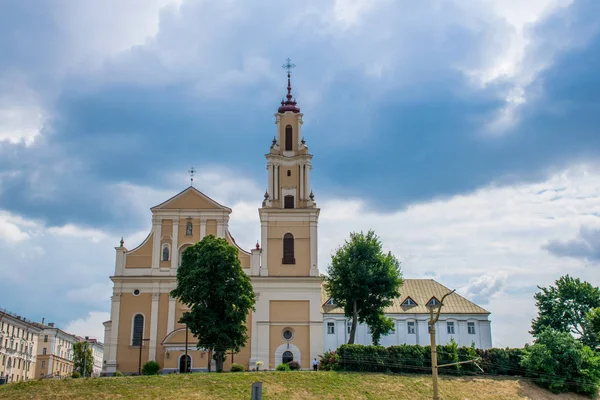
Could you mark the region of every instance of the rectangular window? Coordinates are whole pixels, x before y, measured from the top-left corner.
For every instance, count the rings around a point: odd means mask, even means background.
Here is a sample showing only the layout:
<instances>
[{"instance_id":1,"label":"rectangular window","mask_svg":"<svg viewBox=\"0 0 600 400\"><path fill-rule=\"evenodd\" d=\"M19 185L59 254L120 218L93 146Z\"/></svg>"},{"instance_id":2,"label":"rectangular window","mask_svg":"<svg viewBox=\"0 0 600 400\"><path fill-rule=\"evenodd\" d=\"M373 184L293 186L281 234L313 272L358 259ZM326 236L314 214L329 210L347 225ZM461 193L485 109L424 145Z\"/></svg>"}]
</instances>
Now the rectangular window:
<instances>
[{"instance_id":1,"label":"rectangular window","mask_svg":"<svg viewBox=\"0 0 600 400\"><path fill-rule=\"evenodd\" d=\"M294 207L294 196L290 195L286 195L284 198L284 208L287 209L293 209Z\"/></svg>"},{"instance_id":2,"label":"rectangular window","mask_svg":"<svg viewBox=\"0 0 600 400\"><path fill-rule=\"evenodd\" d=\"M450 334L455 334L454 322L447 322L447 333Z\"/></svg>"},{"instance_id":3,"label":"rectangular window","mask_svg":"<svg viewBox=\"0 0 600 400\"><path fill-rule=\"evenodd\" d=\"M333 322L328 322L327 325L327 333L330 334L334 334L335 332L335 326Z\"/></svg>"},{"instance_id":4,"label":"rectangular window","mask_svg":"<svg viewBox=\"0 0 600 400\"><path fill-rule=\"evenodd\" d=\"M347 322L347 334L350 334L351 332L352 326L352 322Z\"/></svg>"},{"instance_id":5,"label":"rectangular window","mask_svg":"<svg viewBox=\"0 0 600 400\"><path fill-rule=\"evenodd\" d=\"M46 355L47 353L47 348L43 348L42 353L42 355Z\"/></svg>"},{"instance_id":6,"label":"rectangular window","mask_svg":"<svg viewBox=\"0 0 600 400\"><path fill-rule=\"evenodd\" d=\"M410 321L408 322L407 323L407 330L408 334L415 334L415 322L411 321Z\"/></svg>"},{"instance_id":7,"label":"rectangular window","mask_svg":"<svg viewBox=\"0 0 600 400\"><path fill-rule=\"evenodd\" d=\"M468 334L475 334L475 323L473 322L468 322Z\"/></svg>"},{"instance_id":8,"label":"rectangular window","mask_svg":"<svg viewBox=\"0 0 600 400\"><path fill-rule=\"evenodd\" d=\"M44 342L48 342L48 335L44 335Z\"/></svg>"}]
</instances>

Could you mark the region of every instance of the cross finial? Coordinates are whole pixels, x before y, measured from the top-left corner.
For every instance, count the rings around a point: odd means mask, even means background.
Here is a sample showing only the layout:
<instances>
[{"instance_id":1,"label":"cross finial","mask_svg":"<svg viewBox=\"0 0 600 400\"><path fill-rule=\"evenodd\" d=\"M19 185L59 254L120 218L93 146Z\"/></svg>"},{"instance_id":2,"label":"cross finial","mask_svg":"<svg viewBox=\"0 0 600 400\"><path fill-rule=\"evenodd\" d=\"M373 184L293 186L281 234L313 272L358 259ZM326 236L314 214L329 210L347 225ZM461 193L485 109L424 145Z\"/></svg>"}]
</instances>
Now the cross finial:
<instances>
[{"instance_id":1,"label":"cross finial","mask_svg":"<svg viewBox=\"0 0 600 400\"><path fill-rule=\"evenodd\" d=\"M192 166L188 172L190 174L190 178L191 186L193 186L194 176L194 175L196 171L194 167Z\"/></svg>"},{"instance_id":2,"label":"cross finial","mask_svg":"<svg viewBox=\"0 0 600 400\"><path fill-rule=\"evenodd\" d=\"M282 65L282 69L283 67L286 71L289 76L291 74L291 70L296 67L294 63L293 65L291 62L291 60L289 57L286 59L286 63Z\"/></svg>"}]
</instances>

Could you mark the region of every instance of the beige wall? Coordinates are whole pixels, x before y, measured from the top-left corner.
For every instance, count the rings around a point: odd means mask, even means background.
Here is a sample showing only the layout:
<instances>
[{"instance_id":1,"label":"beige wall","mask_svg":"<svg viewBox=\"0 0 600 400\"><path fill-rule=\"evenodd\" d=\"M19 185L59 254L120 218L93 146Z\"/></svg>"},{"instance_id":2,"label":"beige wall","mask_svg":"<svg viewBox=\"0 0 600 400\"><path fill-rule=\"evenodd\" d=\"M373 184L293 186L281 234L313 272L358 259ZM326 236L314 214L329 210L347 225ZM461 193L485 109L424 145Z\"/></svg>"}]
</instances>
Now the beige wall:
<instances>
[{"instance_id":1,"label":"beige wall","mask_svg":"<svg viewBox=\"0 0 600 400\"><path fill-rule=\"evenodd\" d=\"M161 293L159 299L158 313L157 342L156 361L162 366L164 363L164 355L165 357L161 343L167 335L168 318L169 294L167 293Z\"/></svg>"},{"instance_id":2,"label":"beige wall","mask_svg":"<svg viewBox=\"0 0 600 400\"><path fill-rule=\"evenodd\" d=\"M215 220L207 220L206 223L206 234L209 235L217 236L217 221Z\"/></svg>"},{"instance_id":3,"label":"beige wall","mask_svg":"<svg viewBox=\"0 0 600 400\"><path fill-rule=\"evenodd\" d=\"M151 233L146 241L139 247L127 253L126 254L125 268L152 268L152 253L153 233Z\"/></svg>"},{"instance_id":4,"label":"beige wall","mask_svg":"<svg viewBox=\"0 0 600 400\"><path fill-rule=\"evenodd\" d=\"M310 229L309 222L279 222L275 221L269 223L268 258L269 276L309 276L310 272ZM288 232L294 234L294 248L295 264L282 264L283 252L283 236Z\"/></svg>"},{"instance_id":5,"label":"beige wall","mask_svg":"<svg viewBox=\"0 0 600 400\"><path fill-rule=\"evenodd\" d=\"M117 352L117 369L124 373L138 372L138 367L139 347L131 347L131 341L133 316L138 313L144 314L144 339L150 338L150 324L152 293L142 293L138 296L135 296L131 293L123 293L121 296L118 335L119 338ZM148 351L149 341L144 341L142 351L142 366L148 359Z\"/></svg>"},{"instance_id":6,"label":"beige wall","mask_svg":"<svg viewBox=\"0 0 600 400\"><path fill-rule=\"evenodd\" d=\"M293 130L293 151L298 151L298 114L290 113L284 113L281 117L279 128L279 142L282 152L285 148L285 129L287 125L291 125Z\"/></svg>"},{"instance_id":7,"label":"beige wall","mask_svg":"<svg viewBox=\"0 0 600 400\"><path fill-rule=\"evenodd\" d=\"M188 220L187 218L183 218L179 220L179 229L178 236L179 242L177 245L178 249L181 244L188 243L197 243L200 239L200 219L196 218L191 218L192 226L192 236L186 236L186 228Z\"/></svg>"},{"instance_id":8,"label":"beige wall","mask_svg":"<svg viewBox=\"0 0 600 400\"><path fill-rule=\"evenodd\" d=\"M174 200L169 204L160 208L165 209L218 209L218 207L212 203L202 197L198 194L192 191L187 193L178 199Z\"/></svg>"},{"instance_id":9,"label":"beige wall","mask_svg":"<svg viewBox=\"0 0 600 400\"><path fill-rule=\"evenodd\" d=\"M269 335L270 358L269 363L271 368L275 368L279 362L275 358L275 351L280 346L288 343L283 337L283 331L287 328L291 328L294 333L293 339L289 343L297 346L301 354L301 364L302 368L310 368L310 330L309 325L310 301L271 300L269 304L269 313L271 325Z\"/></svg>"}]
</instances>

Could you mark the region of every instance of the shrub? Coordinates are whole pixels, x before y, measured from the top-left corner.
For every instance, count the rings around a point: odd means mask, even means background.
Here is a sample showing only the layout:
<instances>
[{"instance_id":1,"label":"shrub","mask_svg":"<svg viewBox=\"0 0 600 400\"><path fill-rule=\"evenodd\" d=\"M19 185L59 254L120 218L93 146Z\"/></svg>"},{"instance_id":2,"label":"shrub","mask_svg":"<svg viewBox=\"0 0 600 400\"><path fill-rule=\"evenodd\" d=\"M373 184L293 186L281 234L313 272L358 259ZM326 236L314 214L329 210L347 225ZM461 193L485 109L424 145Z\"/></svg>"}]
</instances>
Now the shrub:
<instances>
[{"instance_id":1,"label":"shrub","mask_svg":"<svg viewBox=\"0 0 600 400\"><path fill-rule=\"evenodd\" d=\"M386 362L392 372L422 373L424 369L424 348L419 345L410 345L402 344L404 345L391 346L387 349L388 355Z\"/></svg>"},{"instance_id":2,"label":"shrub","mask_svg":"<svg viewBox=\"0 0 600 400\"><path fill-rule=\"evenodd\" d=\"M342 369L348 371L375 372L385 372L386 370L387 349L382 346L369 346L344 344L338 348L337 353L339 356Z\"/></svg>"},{"instance_id":3,"label":"shrub","mask_svg":"<svg viewBox=\"0 0 600 400\"><path fill-rule=\"evenodd\" d=\"M286 363L281 363L283 364L279 364L276 368L276 371L291 371L290 366Z\"/></svg>"},{"instance_id":4,"label":"shrub","mask_svg":"<svg viewBox=\"0 0 600 400\"><path fill-rule=\"evenodd\" d=\"M74 371L71 376L74 379L80 378L81 376L81 375L78 371Z\"/></svg>"},{"instance_id":5,"label":"shrub","mask_svg":"<svg viewBox=\"0 0 600 400\"><path fill-rule=\"evenodd\" d=\"M301 366L300 365L297 361L291 361L287 363L290 368L290 370L294 371L295 370L300 370Z\"/></svg>"},{"instance_id":6,"label":"shrub","mask_svg":"<svg viewBox=\"0 0 600 400\"><path fill-rule=\"evenodd\" d=\"M326 352L322 355L320 357L318 369L324 371L337 370L341 370L342 368L339 361L340 360L339 355L334 350L330 352Z\"/></svg>"},{"instance_id":7,"label":"shrub","mask_svg":"<svg viewBox=\"0 0 600 400\"><path fill-rule=\"evenodd\" d=\"M463 361L472 360L478 358L478 355L475 348L474 343L469 347L461 347L457 348L457 352L459 361ZM460 371L467 373L475 373L480 370L472 363L460 364Z\"/></svg>"},{"instance_id":8,"label":"shrub","mask_svg":"<svg viewBox=\"0 0 600 400\"><path fill-rule=\"evenodd\" d=\"M234 363L231 365L230 372L241 372L245 371L245 368L240 364Z\"/></svg>"},{"instance_id":9,"label":"shrub","mask_svg":"<svg viewBox=\"0 0 600 400\"><path fill-rule=\"evenodd\" d=\"M122 377L124 376L123 373L119 372L121 371L116 371L113 376L116 377Z\"/></svg>"},{"instance_id":10,"label":"shrub","mask_svg":"<svg viewBox=\"0 0 600 400\"><path fill-rule=\"evenodd\" d=\"M600 384L600 356L588 347L584 346L569 333L556 331L552 329L547 329L539 333L533 345L526 348L521 364L526 370L528 376L533 377L538 385L547 388L556 393L567 391L585 394L592 396L597 395Z\"/></svg>"},{"instance_id":11,"label":"shrub","mask_svg":"<svg viewBox=\"0 0 600 400\"><path fill-rule=\"evenodd\" d=\"M148 361L143 365L142 370L142 374L145 375L157 375L160 369L160 365L155 361Z\"/></svg>"}]
</instances>

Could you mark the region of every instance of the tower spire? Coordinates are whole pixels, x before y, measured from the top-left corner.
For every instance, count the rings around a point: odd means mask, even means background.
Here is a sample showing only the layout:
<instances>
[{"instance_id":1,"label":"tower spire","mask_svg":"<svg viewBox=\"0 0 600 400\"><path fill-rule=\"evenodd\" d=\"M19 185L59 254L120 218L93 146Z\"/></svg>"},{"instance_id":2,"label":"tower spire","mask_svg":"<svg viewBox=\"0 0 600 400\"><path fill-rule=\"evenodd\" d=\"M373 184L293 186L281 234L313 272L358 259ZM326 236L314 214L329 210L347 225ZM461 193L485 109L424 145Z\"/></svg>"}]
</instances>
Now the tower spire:
<instances>
[{"instance_id":1,"label":"tower spire","mask_svg":"<svg viewBox=\"0 0 600 400\"><path fill-rule=\"evenodd\" d=\"M290 58L286 58L286 63L281 66L286 70L288 83L287 86L287 91L286 100L281 100L281 105L278 110L279 113L283 113L287 111L291 111L295 113L299 113L301 111L297 105L296 101L293 99L291 83L291 70L296 67L294 63L293 65Z\"/></svg>"}]
</instances>

